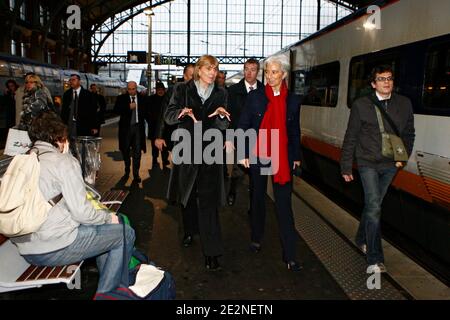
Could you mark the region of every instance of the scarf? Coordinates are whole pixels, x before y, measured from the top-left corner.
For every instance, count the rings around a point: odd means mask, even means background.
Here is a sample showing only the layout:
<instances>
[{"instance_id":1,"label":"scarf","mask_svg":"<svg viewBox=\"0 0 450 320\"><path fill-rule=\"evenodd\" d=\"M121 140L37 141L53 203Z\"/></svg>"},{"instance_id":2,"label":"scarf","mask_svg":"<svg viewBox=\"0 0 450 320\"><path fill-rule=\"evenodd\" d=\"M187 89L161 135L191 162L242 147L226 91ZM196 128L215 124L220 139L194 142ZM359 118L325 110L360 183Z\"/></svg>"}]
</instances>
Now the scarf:
<instances>
[{"instance_id":1,"label":"scarf","mask_svg":"<svg viewBox=\"0 0 450 320\"><path fill-rule=\"evenodd\" d=\"M280 90L280 94L275 97L272 87L266 84L265 89L265 94L269 101L265 114L260 126L257 139L257 143L253 151L253 154L258 157L264 159L270 159L274 176L274 182L282 185L291 181L291 177L288 158L288 142L286 122L286 100L288 92L286 83L283 80ZM271 141L271 137L274 129L278 129L278 140Z\"/></svg>"}]
</instances>

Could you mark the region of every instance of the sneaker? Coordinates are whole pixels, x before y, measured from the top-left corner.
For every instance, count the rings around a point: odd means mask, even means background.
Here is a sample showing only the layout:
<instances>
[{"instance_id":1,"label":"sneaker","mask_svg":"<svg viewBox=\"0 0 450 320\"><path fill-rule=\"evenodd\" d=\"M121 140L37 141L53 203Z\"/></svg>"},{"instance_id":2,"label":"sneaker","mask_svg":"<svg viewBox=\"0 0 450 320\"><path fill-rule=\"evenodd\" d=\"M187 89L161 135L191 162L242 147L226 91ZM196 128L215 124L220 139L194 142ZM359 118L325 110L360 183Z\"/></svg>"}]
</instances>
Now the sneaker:
<instances>
[{"instance_id":1,"label":"sneaker","mask_svg":"<svg viewBox=\"0 0 450 320\"><path fill-rule=\"evenodd\" d=\"M378 264L369 265L367 269L367 273L384 273L388 271L383 263L376 263Z\"/></svg>"}]
</instances>

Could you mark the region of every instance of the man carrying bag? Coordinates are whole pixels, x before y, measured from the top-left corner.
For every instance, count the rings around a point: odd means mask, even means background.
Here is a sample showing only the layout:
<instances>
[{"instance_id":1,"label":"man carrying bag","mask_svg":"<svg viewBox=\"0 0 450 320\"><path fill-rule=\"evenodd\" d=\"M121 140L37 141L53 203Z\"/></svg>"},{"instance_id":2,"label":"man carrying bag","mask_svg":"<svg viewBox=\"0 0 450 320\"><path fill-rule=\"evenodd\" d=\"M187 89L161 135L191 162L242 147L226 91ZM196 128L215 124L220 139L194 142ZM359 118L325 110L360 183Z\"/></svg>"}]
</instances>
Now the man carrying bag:
<instances>
[{"instance_id":1,"label":"man carrying bag","mask_svg":"<svg viewBox=\"0 0 450 320\"><path fill-rule=\"evenodd\" d=\"M412 153L415 136L413 108L409 99L393 92L394 86L393 69L389 66L378 66L371 71L371 85L375 92L368 96L359 98L353 103L348 125L343 144L340 163L342 176L347 183L353 181L352 166L355 157L365 196L364 207L355 241L361 250L367 254L368 272L386 272L381 241L380 221L381 213L381 205L388 188L396 174L398 169L403 167L408 160L408 156Z\"/></svg>"}]
</instances>

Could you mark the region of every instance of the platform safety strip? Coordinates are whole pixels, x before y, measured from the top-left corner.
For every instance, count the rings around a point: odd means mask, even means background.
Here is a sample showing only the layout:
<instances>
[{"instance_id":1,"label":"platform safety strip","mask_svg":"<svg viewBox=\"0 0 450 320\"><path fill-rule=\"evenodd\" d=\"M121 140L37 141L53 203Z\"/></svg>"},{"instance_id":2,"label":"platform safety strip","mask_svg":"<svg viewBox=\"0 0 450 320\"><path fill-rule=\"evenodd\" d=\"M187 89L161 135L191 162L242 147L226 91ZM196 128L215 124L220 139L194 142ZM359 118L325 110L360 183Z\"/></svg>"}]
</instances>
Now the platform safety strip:
<instances>
[{"instance_id":1,"label":"platform safety strip","mask_svg":"<svg viewBox=\"0 0 450 320\"><path fill-rule=\"evenodd\" d=\"M293 207L296 228L300 235L351 300L405 300L406 298L396 287L386 279L384 275L381 276L381 289L368 289L367 282L371 274L366 274L367 264L364 256L360 254L331 227L312 209L300 198L294 195L292 203Z\"/></svg>"}]
</instances>

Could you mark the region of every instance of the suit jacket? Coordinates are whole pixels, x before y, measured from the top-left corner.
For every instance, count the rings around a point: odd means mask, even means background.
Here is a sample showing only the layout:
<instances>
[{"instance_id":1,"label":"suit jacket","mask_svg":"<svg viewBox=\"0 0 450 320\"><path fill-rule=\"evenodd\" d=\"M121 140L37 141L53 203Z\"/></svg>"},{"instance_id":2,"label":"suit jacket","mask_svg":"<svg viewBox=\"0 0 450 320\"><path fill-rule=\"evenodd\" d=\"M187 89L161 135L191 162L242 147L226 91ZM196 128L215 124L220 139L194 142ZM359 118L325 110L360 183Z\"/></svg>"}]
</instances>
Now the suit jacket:
<instances>
[{"instance_id":1,"label":"suit jacket","mask_svg":"<svg viewBox=\"0 0 450 320\"><path fill-rule=\"evenodd\" d=\"M210 97L203 103L197 92L197 89L193 80L186 83L181 83L176 85L165 115L165 120L168 125L178 125L178 128L187 130L190 134L191 142L191 159L190 163L175 164L172 170L169 183L168 198L171 200L176 201L186 206L195 182L197 181L197 187L203 194L207 193L211 194L208 206L218 206L224 204L225 200L225 192L223 170L223 164L205 164L202 160L202 164L195 164L193 160L195 147L194 144L201 144L202 154L205 147L210 142L206 143L194 139L194 124L192 119L188 116L178 119L179 114L184 107L189 106L192 110L197 120L202 122L202 134L209 129L225 130L229 124L228 119L217 116L208 119L208 115L212 113L220 106L227 108L227 94L226 90L215 85Z\"/></svg>"},{"instance_id":2,"label":"suit jacket","mask_svg":"<svg viewBox=\"0 0 450 320\"><path fill-rule=\"evenodd\" d=\"M248 95L247 90L245 84L245 79L244 79L235 84L229 87L228 91L229 97L229 111L231 115L231 123L230 128L235 129L238 127L239 121L241 114L245 107L246 101ZM265 87L258 79L257 84L257 88Z\"/></svg>"},{"instance_id":3,"label":"suit jacket","mask_svg":"<svg viewBox=\"0 0 450 320\"><path fill-rule=\"evenodd\" d=\"M286 123L288 138L288 152L289 166L292 170L294 161L301 161L301 152L300 141L301 137L300 132L300 105L301 100L300 96L294 94L289 92L286 101L286 106L287 110L286 115ZM264 86L262 85L255 90L249 93L246 102L246 106L242 113L239 121L238 128L245 130L252 129L258 131L265 114L269 100L266 96ZM246 142L246 151L245 149L246 158L249 158L251 145L250 147Z\"/></svg>"},{"instance_id":4,"label":"suit jacket","mask_svg":"<svg viewBox=\"0 0 450 320\"><path fill-rule=\"evenodd\" d=\"M91 130L97 128L97 107L96 100L92 93L82 87L78 99L78 118L76 123L77 125L77 136L91 136L92 134ZM61 110L61 118L66 125L69 125L70 107L73 97L73 89L70 89L65 92L63 96L63 100Z\"/></svg>"},{"instance_id":5,"label":"suit jacket","mask_svg":"<svg viewBox=\"0 0 450 320\"><path fill-rule=\"evenodd\" d=\"M121 150L125 148L125 146L129 145L127 141L131 124L132 111L129 107L131 102L130 95L127 93L118 96L114 108L114 112L120 116L119 125L119 149ZM145 98L138 94L137 93L138 115L138 120L140 136L140 141L141 149L145 154L146 150L145 123L148 119L147 108Z\"/></svg>"}]
</instances>

